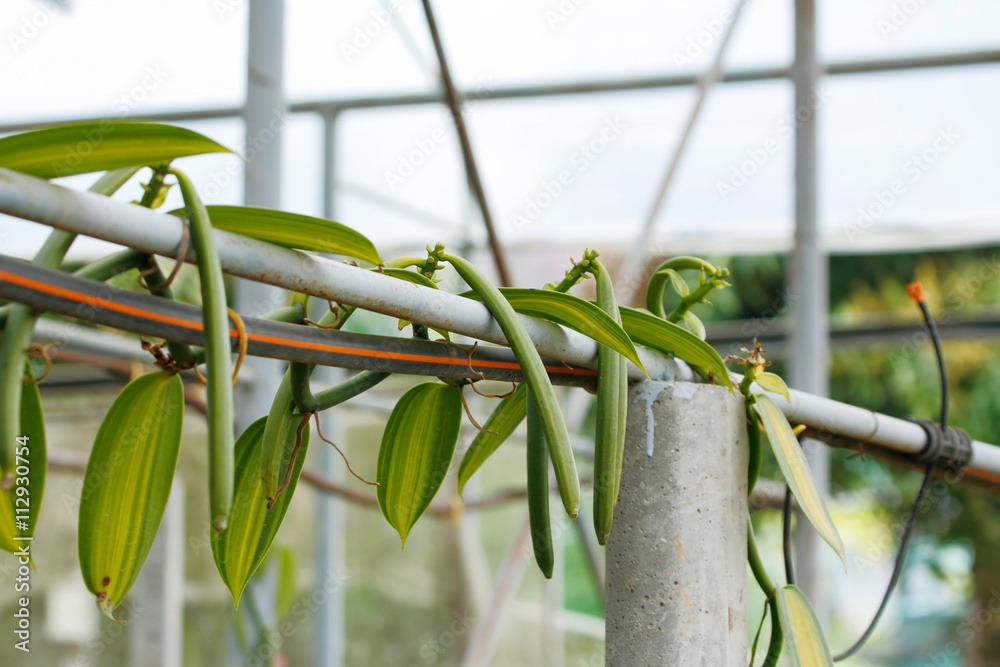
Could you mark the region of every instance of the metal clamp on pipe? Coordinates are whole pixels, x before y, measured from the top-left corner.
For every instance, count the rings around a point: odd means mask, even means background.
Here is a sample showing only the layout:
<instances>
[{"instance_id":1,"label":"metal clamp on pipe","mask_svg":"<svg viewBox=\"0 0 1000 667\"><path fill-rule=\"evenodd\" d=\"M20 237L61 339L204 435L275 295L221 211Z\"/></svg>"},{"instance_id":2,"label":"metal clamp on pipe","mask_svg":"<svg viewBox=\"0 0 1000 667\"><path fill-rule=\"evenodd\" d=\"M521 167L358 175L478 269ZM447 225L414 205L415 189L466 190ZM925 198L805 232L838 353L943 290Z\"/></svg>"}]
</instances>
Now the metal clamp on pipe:
<instances>
[{"instance_id":1,"label":"metal clamp on pipe","mask_svg":"<svg viewBox=\"0 0 1000 667\"><path fill-rule=\"evenodd\" d=\"M936 421L924 419L908 418L908 420L920 425L927 435L927 442L924 448L918 453L912 456L912 460L925 464L935 463L939 467L956 472L966 467L971 463L973 455L972 440L970 435L964 430L960 428L949 426L943 432L940 424Z\"/></svg>"}]
</instances>

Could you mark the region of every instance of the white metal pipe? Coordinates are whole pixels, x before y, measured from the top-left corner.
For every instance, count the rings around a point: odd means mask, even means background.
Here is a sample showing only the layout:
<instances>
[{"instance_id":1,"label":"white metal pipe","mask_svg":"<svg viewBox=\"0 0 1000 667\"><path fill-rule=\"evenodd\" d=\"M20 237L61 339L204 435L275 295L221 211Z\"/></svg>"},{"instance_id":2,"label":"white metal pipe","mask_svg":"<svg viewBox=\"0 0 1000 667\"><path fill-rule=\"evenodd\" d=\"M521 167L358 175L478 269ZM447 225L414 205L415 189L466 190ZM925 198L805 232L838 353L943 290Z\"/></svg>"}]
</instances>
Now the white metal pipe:
<instances>
[{"instance_id":1,"label":"white metal pipe","mask_svg":"<svg viewBox=\"0 0 1000 667\"><path fill-rule=\"evenodd\" d=\"M821 435L826 433L881 447L905 454L915 454L921 451L926 443L926 435L922 427L916 423L878 413L868 409L850 405L790 388L791 402L778 394L760 391L772 398L792 424L802 424L818 430ZM1000 447L982 441L972 440L972 461L968 467L974 473L979 472L994 478L1000 473ZM734 382L742 381L742 377L731 373Z\"/></svg>"},{"instance_id":2,"label":"white metal pipe","mask_svg":"<svg viewBox=\"0 0 1000 667\"><path fill-rule=\"evenodd\" d=\"M266 283L503 345L507 340L487 308L481 303L438 290L423 287L326 258L276 246L215 229L215 238L222 267L229 274ZM53 185L43 180L0 168L0 212L167 257L175 257L182 233L182 222L174 217L100 196ZM525 316L523 320L540 354L591 369L597 367L597 344L590 338L552 323ZM662 355L642 350L640 357L651 379L672 378L676 363ZM630 365L630 378L637 379L643 377L638 368ZM195 253L190 249L186 261L195 263Z\"/></svg>"},{"instance_id":3,"label":"white metal pipe","mask_svg":"<svg viewBox=\"0 0 1000 667\"><path fill-rule=\"evenodd\" d=\"M224 269L230 273L321 297L358 305L364 308L500 344L507 342L483 304L329 260L216 230L215 235ZM179 219L89 193L66 189L35 178L0 168L0 212L169 257L175 252L181 236ZM924 436L920 427L909 422L792 389L790 402L771 394L791 421L904 453L913 453L923 448ZM548 322L524 317L537 349L548 357L587 367L596 368L596 343L591 339ZM974 440L972 472L980 471L1000 483L1000 447ZM673 377L678 363L653 351L640 349L640 356L651 378ZM638 369L632 368L632 376L639 375Z\"/></svg>"}]
</instances>

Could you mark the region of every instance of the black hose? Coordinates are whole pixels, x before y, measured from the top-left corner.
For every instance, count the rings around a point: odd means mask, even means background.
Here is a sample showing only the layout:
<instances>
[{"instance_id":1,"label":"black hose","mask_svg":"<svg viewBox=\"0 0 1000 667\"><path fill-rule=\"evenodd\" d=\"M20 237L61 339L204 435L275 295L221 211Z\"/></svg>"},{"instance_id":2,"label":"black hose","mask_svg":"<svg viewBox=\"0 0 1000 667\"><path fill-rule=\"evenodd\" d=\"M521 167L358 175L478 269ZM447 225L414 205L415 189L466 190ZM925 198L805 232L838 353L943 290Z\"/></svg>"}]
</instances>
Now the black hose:
<instances>
[{"instance_id":1,"label":"black hose","mask_svg":"<svg viewBox=\"0 0 1000 667\"><path fill-rule=\"evenodd\" d=\"M525 378L511 350L502 347L478 346L474 351L444 342L326 330L252 317L244 317L249 355L352 369L429 376L521 382ZM203 342L203 326L200 308L83 279L61 271L40 268L23 261L0 255L0 298L25 304L40 311L62 315L86 322L176 342L200 346ZM542 360L553 384L596 388L596 371L567 365L559 361ZM234 329L230 335L234 348L239 340Z\"/></svg>"}]
</instances>

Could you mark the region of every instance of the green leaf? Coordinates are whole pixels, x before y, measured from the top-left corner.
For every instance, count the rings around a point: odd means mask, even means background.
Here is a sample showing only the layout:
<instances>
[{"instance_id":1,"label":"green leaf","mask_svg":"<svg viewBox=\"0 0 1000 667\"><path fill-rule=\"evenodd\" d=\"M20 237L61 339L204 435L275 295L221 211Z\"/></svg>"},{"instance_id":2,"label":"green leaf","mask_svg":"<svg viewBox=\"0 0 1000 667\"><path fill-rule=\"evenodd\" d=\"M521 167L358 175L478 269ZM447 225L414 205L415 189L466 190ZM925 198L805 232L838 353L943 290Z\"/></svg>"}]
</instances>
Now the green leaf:
<instances>
[{"instance_id":1,"label":"green leaf","mask_svg":"<svg viewBox=\"0 0 1000 667\"><path fill-rule=\"evenodd\" d=\"M300 421L292 395L292 385L291 368L285 372L277 390L267 417L263 437L262 453L258 455L258 469L263 491L268 502L274 500L278 487L284 476L286 467L282 462L287 461L296 439L296 432Z\"/></svg>"},{"instance_id":2,"label":"green leaf","mask_svg":"<svg viewBox=\"0 0 1000 667\"><path fill-rule=\"evenodd\" d=\"M297 567L294 550L284 545L277 545L271 553L271 559L277 561L276 566L278 571L277 586L276 618L280 619L286 616L291 610L296 598L296 579Z\"/></svg>"},{"instance_id":3,"label":"green leaf","mask_svg":"<svg viewBox=\"0 0 1000 667\"><path fill-rule=\"evenodd\" d=\"M570 294L550 290L517 288L500 288L500 292L516 312L554 322L583 334L623 355L644 371L633 343L629 336L615 320L593 303ZM481 300L472 292L464 292L461 296Z\"/></svg>"},{"instance_id":4,"label":"green leaf","mask_svg":"<svg viewBox=\"0 0 1000 667\"><path fill-rule=\"evenodd\" d=\"M685 311L683 315L683 320L688 330L702 340L705 340L707 335L704 325L698 317L689 311Z\"/></svg>"},{"instance_id":5,"label":"green leaf","mask_svg":"<svg viewBox=\"0 0 1000 667\"><path fill-rule=\"evenodd\" d=\"M484 430L477 433L461 462L458 473L458 485L459 495L463 493L465 485L472 476L513 432L526 416L526 401L527 383L521 383L516 389L514 393L503 399L485 423Z\"/></svg>"},{"instance_id":6,"label":"green leaf","mask_svg":"<svg viewBox=\"0 0 1000 667\"><path fill-rule=\"evenodd\" d=\"M0 138L0 166L46 179L140 165L154 165L187 156L232 151L200 134L183 128L157 123L128 120L103 120L58 125Z\"/></svg>"},{"instance_id":7,"label":"green leaf","mask_svg":"<svg viewBox=\"0 0 1000 667\"><path fill-rule=\"evenodd\" d=\"M232 594L234 606L238 606L244 588L267 554L289 505L304 463L309 440L309 426L303 428L301 445L295 459L288 485L278 497L273 507L269 509L259 473L267 417L262 417L251 424L238 439L235 445L235 492L227 529L222 532L212 531L210 539L214 561L222 579ZM281 467L286 469L290 462L291 449L286 447Z\"/></svg>"},{"instance_id":8,"label":"green leaf","mask_svg":"<svg viewBox=\"0 0 1000 667\"><path fill-rule=\"evenodd\" d=\"M391 413L384 431L377 464L378 500L382 512L388 522L397 530L404 546L409 531L429 505L447 474L457 441L461 423L462 407L459 389L438 383L423 383L414 387L404 394Z\"/></svg>"},{"instance_id":9,"label":"green leaf","mask_svg":"<svg viewBox=\"0 0 1000 667\"><path fill-rule=\"evenodd\" d=\"M818 667L823 666L832 667L834 663L820 624L810 603L802 591L792 584L776 590L776 599L786 645L792 664L796 667Z\"/></svg>"},{"instance_id":10,"label":"green leaf","mask_svg":"<svg viewBox=\"0 0 1000 667\"><path fill-rule=\"evenodd\" d=\"M44 490L47 461L43 414L38 385L24 381L22 387L22 394L20 408L20 436L28 436L24 444L18 443L15 454L14 487L0 494L0 549L12 552L26 543L13 538L18 537L30 537L34 535ZM16 524L18 519L25 521L28 527L19 529ZM28 513L16 513L15 506L24 509L26 500ZM26 466L27 470L19 470L21 465ZM22 476L17 472L28 472ZM19 487L27 491L18 492Z\"/></svg>"},{"instance_id":11,"label":"green leaf","mask_svg":"<svg viewBox=\"0 0 1000 667\"><path fill-rule=\"evenodd\" d=\"M263 208L215 205L206 207L213 227L233 233L285 247L341 255L381 265L379 254L369 239L355 230L336 222L320 218ZM171 213L183 213L183 208Z\"/></svg>"},{"instance_id":12,"label":"green leaf","mask_svg":"<svg viewBox=\"0 0 1000 667\"><path fill-rule=\"evenodd\" d=\"M111 619L111 610L122 601L139 572L157 533L168 498L179 449L184 402L182 382L178 375L160 371L144 375L131 382L118 396L106 414L97 434L84 476L79 517L78 551L81 570L86 587L96 596L99 609Z\"/></svg>"},{"instance_id":13,"label":"green leaf","mask_svg":"<svg viewBox=\"0 0 1000 667\"><path fill-rule=\"evenodd\" d=\"M755 397L753 408L760 417L774 453L787 483L804 514L820 535L834 550L847 568L843 543L829 513L825 502L816 485L804 454L786 418L771 398L763 393Z\"/></svg>"},{"instance_id":14,"label":"green leaf","mask_svg":"<svg viewBox=\"0 0 1000 667\"><path fill-rule=\"evenodd\" d=\"M439 289L435 281L418 272L403 269L388 267L384 267L381 272L392 277L433 289Z\"/></svg>"},{"instance_id":15,"label":"green leaf","mask_svg":"<svg viewBox=\"0 0 1000 667\"><path fill-rule=\"evenodd\" d=\"M690 295L690 290L687 284L677 271L670 269L665 269L659 273L663 273L667 275L674 290L678 294L683 297Z\"/></svg>"},{"instance_id":16,"label":"green leaf","mask_svg":"<svg viewBox=\"0 0 1000 667\"><path fill-rule=\"evenodd\" d=\"M718 353L708 344L687 330L643 310L620 306L623 328L635 343L666 354L673 354L677 357L712 374L717 382L734 391L727 368Z\"/></svg>"},{"instance_id":17,"label":"green leaf","mask_svg":"<svg viewBox=\"0 0 1000 667\"><path fill-rule=\"evenodd\" d=\"M759 372L754 374L754 379L760 388L764 390L782 395L786 400L791 401L790 395L787 386L781 377L776 374L768 372Z\"/></svg>"}]
</instances>

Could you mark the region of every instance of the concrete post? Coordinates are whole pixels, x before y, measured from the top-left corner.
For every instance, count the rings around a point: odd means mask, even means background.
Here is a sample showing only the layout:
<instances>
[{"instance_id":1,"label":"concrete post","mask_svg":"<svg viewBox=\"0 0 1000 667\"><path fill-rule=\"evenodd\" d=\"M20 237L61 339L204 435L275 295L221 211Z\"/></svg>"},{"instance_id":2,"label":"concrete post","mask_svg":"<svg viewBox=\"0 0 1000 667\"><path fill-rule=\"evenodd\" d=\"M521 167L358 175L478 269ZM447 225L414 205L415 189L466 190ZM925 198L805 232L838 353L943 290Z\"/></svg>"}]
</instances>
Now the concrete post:
<instances>
[{"instance_id":1,"label":"concrete post","mask_svg":"<svg viewBox=\"0 0 1000 667\"><path fill-rule=\"evenodd\" d=\"M746 585L747 447L743 400L720 387L682 382L640 381L630 387L627 436L621 487L607 550L606 629L606 665L610 667L708 665L715 667L744 667L747 659Z\"/></svg>"}]
</instances>

